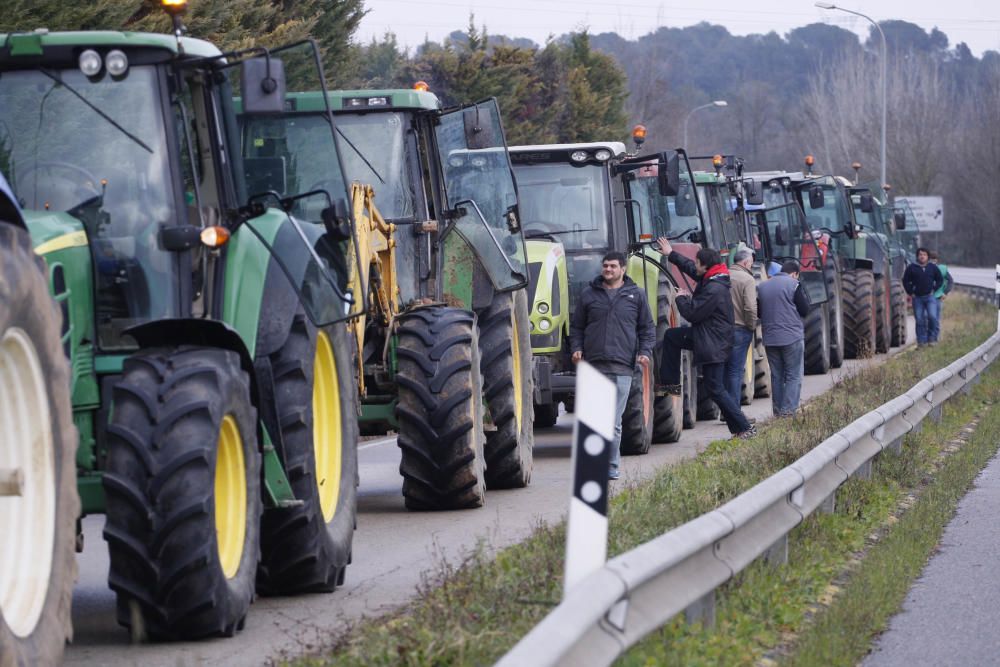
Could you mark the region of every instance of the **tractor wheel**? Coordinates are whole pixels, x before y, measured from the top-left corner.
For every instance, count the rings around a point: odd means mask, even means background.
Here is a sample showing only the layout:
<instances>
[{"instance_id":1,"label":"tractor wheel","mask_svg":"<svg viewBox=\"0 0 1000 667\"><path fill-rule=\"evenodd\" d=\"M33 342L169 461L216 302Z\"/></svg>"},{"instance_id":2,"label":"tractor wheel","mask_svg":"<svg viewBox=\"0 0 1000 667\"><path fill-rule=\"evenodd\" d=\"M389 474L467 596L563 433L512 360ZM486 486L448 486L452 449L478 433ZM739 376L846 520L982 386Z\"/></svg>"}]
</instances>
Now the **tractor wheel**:
<instances>
[{"instance_id":1,"label":"tractor wheel","mask_svg":"<svg viewBox=\"0 0 1000 667\"><path fill-rule=\"evenodd\" d=\"M805 334L804 367L805 374L825 374L829 372L831 366L830 361L830 333L829 312L825 305L811 308L804 321L804 330Z\"/></svg>"},{"instance_id":2,"label":"tractor wheel","mask_svg":"<svg viewBox=\"0 0 1000 667\"><path fill-rule=\"evenodd\" d=\"M354 375L352 340L343 324L317 330L302 312L294 317L286 342L270 355L274 392L266 391L262 400L273 402L274 410L263 420L270 433L280 433L287 476L294 496L302 504L291 507L268 508L263 515L261 525L262 557L257 581L260 592L267 595L330 591L343 582L347 565L350 561L357 510L358 459L357 393Z\"/></svg>"},{"instance_id":3,"label":"tractor wheel","mask_svg":"<svg viewBox=\"0 0 1000 667\"><path fill-rule=\"evenodd\" d=\"M758 328L755 334L753 347L754 353L754 398L765 398L771 396L771 386L770 371L760 328Z\"/></svg>"},{"instance_id":4,"label":"tractor wheel","mask_svg":"<svg viewBox=\"0 0 1000 667\"><path fill-rule=\"evenodd\" d=\"M648 453L652 441L653 429L653 376L651 367L641 367L634 370L628 398L622 420L622 430L620 450L623 455L640 455Z\"/></svg>"},{"instance_id":5,"label":"tractor wheel","mask_svg":"<svg viewBox=\"0 0 1000 667\"><path fill-rule=\"evenodd\" d=\"M876 336L875 351L879 353L887 353L891 347L892 330L892 312L891 295L888 276L883 276L875 278L876 325Z\"/></svg>"},{"instance_id":6,"label":"tractor wheel","mask_svg":"<svg viewBox=\"0 0 1000 667\"><path fill-rule=\"evenodd\" d=\"M891 284L892 324L892 334L891 345L895 347L899 347L907 344L907 304L905 292L901 282L894 279Z\"/></svg>"},{"instance_id":7,"label":"tractor wheel","mask_svg":"<svg viewBox=\"0 0 1000 667\"><path fill-rule=\"evenodd\" d=\"M533 423L535 428L550 428L557 424L559 403L551 403L543 405L535 404L533 407Z\"/></svg>"},{"instance_id":8,"label":"tractor wheel","mask_svg":"<svg viewBox=\"0 0 1000 667\"><path fill-rule=\"evenodd\" d=\"M129 629L134 641L193 639L215 635L230 636L241 629L253 597L259 556L260 494L260 458L257 440L256 412L251 403L249 379L235 351L184 346L143 350L126 359L122 378L114 387L111 419L107 428L108 454L103 480L107 515L103 538L108 542L110 559L109 586L117 595L117 621Z\"/></svg>"},{"instance_id":9,"label":"tractor wheel","mask_svg":"<svg viewBox=\"0 0 1000 667\"><path fill-rule=\"evenodd\" d=\"M681 396L666 395L654 397L653 408L653 424L652 441L656 443L676 443L680 438L683 427L683 402ZM672 307L672 301L670 293L671 287L665 280L659 280L658 287L656 333L656 344L653 355L654 379L661 368L663 341L666 330L677 322L677 316ZM681 382L685 381L682 371Z\"/></svg>"},{"instance_id":10,"label":"tractor wheel","mask_svg":"<svg viewBox=\"0 0 1000 667\"><path fill-rule=\"evenodd\" d=\"M720 412L717 405L708 394L707 386L699 382L697 390L697 421L718 420L720 417Z\"/></svg>"},{"instance_id":11,"label":"tractor wheel","mask_svg":"<svg viewBox=\"0 0 1000 667\"><path fill-rule=\"evenodd\" d=\"M77 567L75 557L76 520L80 512L75 463L77 433L72 420L69 367L60 339L60 314L48 291L44 262L34 254L28 233L0 221L0 536L0 665L61 665L66 641L72 638L70 608Z\"/></svg>"},{"instance_id":12,"label":"tractor wheel","mask_svg":"<svg viewBox=\"0 0 1000 667\"><path fill-rule=\"evenodd\" d=\"M683 429L694 429L697 420L698 372L693 362L693 352L684 349L681 354L682 403L683 407Z\"/></svg>"},{"instance_id":13,"label":"tractor wheel","mask_svg":"<svg viewBox=\"0 0 1000 667\"><path fill-rule=\"evenodd\" d=\"M754 347L751 340L751 345L749 345L744 363L744 371L741 383L741 388L740 405L750 405L753 400L755 392L755 382Z\"/></svg>"},{"instance_id":14,"label":"tractor wheel","mask_svg":"<svg viewBox=\"0 0 1000 667\"><path fill-rule=\"evenodd\" d=\"M831 368L839 368L843 365L845 345L844 322L844 295L841 274L832 267L828 265L824 270L826 276L829 300L826 306L830 330L829 338L830 344L830 350L829 355Z\"/></svg>"},{"instance_id":15,"label":"tractor wheel","mask_svg":"<svg viewBox=\"0 0 1000 667\"><path fill-rule=\"evenodd\" d=\"M844 328L845 354L847 358L866 358L871 356L875 349L876 315L874 274L870 271L861 269L844 271L842 284L844 296Z\"/></svg>"},{"instance_id":16,"label":"tractor wheel","mask_svg":"<svg viewBox=\"0 0 1000 667\"><path fill-rule=\"evenodd\" d=\"M525 291L495 294L491 305L479 314L481 369L485 398L495 430L486 433L485 455L487 488L521 488L528 485L532 473L533 427L533 386L528 304Z\"/></svg>"},{"instance_id":17,"label":"tractor wheel","mask_svg":"<svg viewBox=\"0 0 1000 667\"><path fill-rule=\"evenodd\" d=\"M403 477L403 491L406 507L413 510L444 510L480 507L485 501L483 412L478 333L472 312L451 307L432 306L417 308L398 318L397 377L399 396L396 411L399 428L398 443L402 451L400 470Z\"/></svg>"}]
</instances>

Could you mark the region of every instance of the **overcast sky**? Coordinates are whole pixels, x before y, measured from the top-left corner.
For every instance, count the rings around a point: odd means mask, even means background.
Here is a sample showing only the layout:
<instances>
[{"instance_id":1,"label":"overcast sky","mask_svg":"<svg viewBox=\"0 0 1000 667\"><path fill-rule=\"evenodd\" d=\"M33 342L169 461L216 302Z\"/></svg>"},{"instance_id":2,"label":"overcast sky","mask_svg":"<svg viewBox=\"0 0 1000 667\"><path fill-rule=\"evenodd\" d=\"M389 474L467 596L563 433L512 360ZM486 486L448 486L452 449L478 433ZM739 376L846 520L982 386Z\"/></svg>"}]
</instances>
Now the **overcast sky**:
<instances>
[{"instance_id":1,"label":"overcast sky","mask_svg":"<svg viewBox=\"0 0 1000 667\"><path fill-rule=\"evenodd\" d=\"M402 45L412 47L419 45L427 37L437 42L455 29L465 30L470 12L474 13L477 27L485 25L489 33L529 38L540 44L550 35L559 35L586 27L593 33L614 32L632 40L662 27L683 27L704 21L725 26L732 33L740 35L775 31L781 35L796 27L823 20L866 36L870 24L863 19L837 11L816 9L813 0L708 0L658 2L648 0L365 0L370 12L361 23L357 38L364 42L393 31ZM928 30L936 26L948 36L950 46L965 41L977 57L989 49L1000 51L1000 0L870 0L863 2L844 0L842 7L867 14L876 21L898 19L917 24Z\"/></svg>"}]
</instances>

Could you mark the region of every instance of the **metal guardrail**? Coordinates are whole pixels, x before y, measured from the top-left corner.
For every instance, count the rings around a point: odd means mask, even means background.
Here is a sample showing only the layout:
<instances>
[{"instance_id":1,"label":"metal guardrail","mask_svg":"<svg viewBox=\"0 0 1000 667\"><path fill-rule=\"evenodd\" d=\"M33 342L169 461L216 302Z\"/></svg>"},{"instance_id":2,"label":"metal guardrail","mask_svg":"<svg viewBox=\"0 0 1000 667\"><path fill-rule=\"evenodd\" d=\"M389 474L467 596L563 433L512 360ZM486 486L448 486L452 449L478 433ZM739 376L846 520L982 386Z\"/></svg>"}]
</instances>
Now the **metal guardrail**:
<instances>
[{"instance_id":1,"label":"metal guardrail","mask_svg":"<svg viewBox=\"0 0 1000 667\"><path fill-rule=\"evenodd\" d=\"M976 300L998 304L998 294L995 287L987 287L971 284L962 284L956 283L953 289L969 295Z\"/></svg>"},{"instance_id":2,"label":"metal guardrail","mask_svg":"<svg viewBox=\"0 0 1000 667\"><path fill-rule=\"evenodd\" d=\"M852 475L868 477L872 459L886 448L901 452L903 435L919 431L926 416L939 420L943 403L960 391L968 392L981 374L1000 354L1000 331L968 354L917 383L906 393L865 414L815 447L800 459L724 505L612 559L568 591L562 602L496 664L500 667L567 665L606 665L682 611L714 610L714 590L761 555L783 563L787 558L787 535L809 515L822 506L831 512L836 491ZM993 303L997 297L992 289L969 286L980 291Z\"/></svg>"}]
</instances>

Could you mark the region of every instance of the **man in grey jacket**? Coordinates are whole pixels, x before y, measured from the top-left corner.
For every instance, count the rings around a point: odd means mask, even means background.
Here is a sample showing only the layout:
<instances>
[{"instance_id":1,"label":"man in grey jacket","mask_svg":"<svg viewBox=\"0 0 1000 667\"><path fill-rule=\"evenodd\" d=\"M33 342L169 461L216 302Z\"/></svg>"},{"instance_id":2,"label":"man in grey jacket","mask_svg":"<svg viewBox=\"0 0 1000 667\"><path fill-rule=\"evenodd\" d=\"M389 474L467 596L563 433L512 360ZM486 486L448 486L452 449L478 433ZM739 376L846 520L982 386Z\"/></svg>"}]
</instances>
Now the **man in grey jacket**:
<instances>
[{"instance_id":1,"label":"man in grey jacket","mask_svg":"<svg viewBox=\"0 0 1000 667\"><path fill-rule=\"evenodd\" d=\"M623 253L611 250L602 259L602 273L582 289L570 325L570 343L573 364L584 359L617 384L617 397L614 439L611 450L609 479L618 479L619 473L622 420L631 386L633 372L637 363L648 368L656 340L655 328L645 293L625 272L626 259Z\"/></svg>"},{"instance_id":2,"label":"man in grey jacket","mask_svg":"<svg viewBox=\"0 0 1000 667\"><path fill-rule=\"evenodd\" d=\"M758 286L758 303L764 344L770 368L772 388L772 413L777 416L789 416L795 413L799 404L804 364L804 327L802 318L808 314L810 306L804 290L798 279L800 268L798 262L789 259L782 266L782 271Z\"/></svg>"}]
</instances>

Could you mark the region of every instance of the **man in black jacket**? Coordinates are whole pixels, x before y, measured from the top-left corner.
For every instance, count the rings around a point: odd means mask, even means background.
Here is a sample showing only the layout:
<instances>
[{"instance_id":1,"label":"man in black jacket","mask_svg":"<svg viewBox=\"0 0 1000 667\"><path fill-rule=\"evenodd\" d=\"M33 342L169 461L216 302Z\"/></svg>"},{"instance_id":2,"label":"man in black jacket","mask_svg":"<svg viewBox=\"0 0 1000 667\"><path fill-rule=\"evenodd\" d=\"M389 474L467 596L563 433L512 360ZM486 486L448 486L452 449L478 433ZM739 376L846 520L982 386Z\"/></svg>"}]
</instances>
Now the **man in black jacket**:
<instances>
[{"instance_id":1,"label":"man in black jacket","mask_svg":"<svg viewBox=\"0 0 1000 667\"><path fill-rule=\"evenodd\" d=\"M626 258L622 252L610 251L602 259L602 273L582 289L570 325L570 342L573 364L584 359L617 384L616 418L609 474L610 479L619 478L621 423L637 361L644 367L648 367L656 340L655 328L645 294L632 279L625 275Z\"/></svg>"},{"instance_id":2,"label":"man in black jacket","mask_svg":"<svg viewBox=\"0 0 1000 667\"><path fill-rule=\"evenodd\" d=\"M918 347L936 343L940 326L937 314L935 292L944 285L942 275L936 264L929 262L930 252L925 248L918 248L916 257L917 261L906 268L902 280L903 286L907 294L911 295L915 321Z\"/></svg>"},{"instance_id":3,"label":"man in black jacket","mask_svg":"<svg viewBox=\"0 0 1000 667\"><path fill-rule=\"evenodd\" d=\"M711 398L717 404L732 435L745 439L756 437L756 431L731 396L725 391L724 368L734 342L734 318L728 271L717 250L706 248L699 249L694 262L673 251L668 239L660 238L658 242L660 251L683 272L700 280L692 296L682 295L677 298L677 307L680 315L692 325L668 329L664 337L661 374L662 390L675 396L680 393L680 358L682 349L693 350L695 365L701 367L702 379Z\"/></svg>"}]
</instances>

